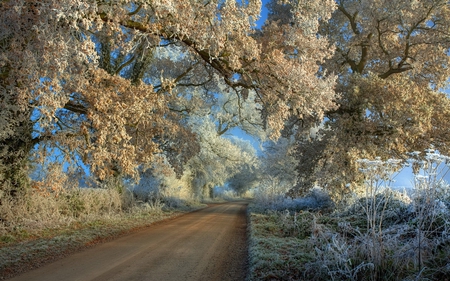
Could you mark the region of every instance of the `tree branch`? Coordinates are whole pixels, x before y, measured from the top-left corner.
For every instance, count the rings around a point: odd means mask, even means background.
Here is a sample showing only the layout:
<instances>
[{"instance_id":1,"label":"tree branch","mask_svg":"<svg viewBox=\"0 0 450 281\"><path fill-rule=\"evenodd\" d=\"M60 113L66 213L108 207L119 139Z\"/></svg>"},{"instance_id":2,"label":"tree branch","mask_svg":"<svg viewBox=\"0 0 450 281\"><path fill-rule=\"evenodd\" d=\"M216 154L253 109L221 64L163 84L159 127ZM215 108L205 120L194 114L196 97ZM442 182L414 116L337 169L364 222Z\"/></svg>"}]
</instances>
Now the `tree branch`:
<instances>
[{"instance_id":1,"label":"tree branch","mask_svg":"<svg viewBox=\"0 0 450 281\"><path fill-rule=\"evenodd\" d=\"M350 22L351 28L354 34L359 35L360 33L358 29L357 30L356 17L358 16L358 12L356 12L352 15L344 8L342 4L340 4L339 6L338 4L338 9L348 18Z\"/></svg>"},{"instance_id":2,"label":"tree branch","mask_svg":"<svg viewBox=\"0 0 450 281\"><path fill-rule=\"evenodd\" d=\"M387 71L384 73L379 75L380 78L385 79L389 77L390 75L405 72L413 69L413 67L411 66L406 66L408 67L398 68L391 68Z\"/></svg>"},{"instance_id":3,"label":"tree branch","mask_svg":"<svg viewBox=\"0 0 450 281\"><path fill-rule=\"evenodd\" d=\"M80 104L74 103L73 101L69 101L64 105L64 109L71 111L75 113L82 114L87 114L88 112L86 107Z\"/></svg>"}]
</instances>

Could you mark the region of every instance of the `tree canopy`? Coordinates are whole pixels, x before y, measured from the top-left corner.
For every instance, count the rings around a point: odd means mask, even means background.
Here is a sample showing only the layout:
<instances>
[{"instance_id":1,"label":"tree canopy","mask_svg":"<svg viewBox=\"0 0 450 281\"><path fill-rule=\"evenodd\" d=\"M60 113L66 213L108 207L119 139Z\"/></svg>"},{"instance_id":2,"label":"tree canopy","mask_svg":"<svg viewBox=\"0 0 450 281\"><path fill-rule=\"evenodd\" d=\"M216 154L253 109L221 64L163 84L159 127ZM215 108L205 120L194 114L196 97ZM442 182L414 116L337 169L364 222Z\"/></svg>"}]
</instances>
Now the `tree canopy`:
<instances>
[{"instance_id":1,"label":"tree canopy","mask_svg":"<svg viewBox=\"0 0 450 281\"><path fill-rule=\"evenodd\" d=\"M291 151L286 162L297 161L297 172L290 172L289 177L298 175L297 187L292 189L292 194L298 194L318 183L338 193L345 192L344 185L360 182L355 173L357 158L402 157L404 153L433 146L442 153L449 153L449 99L441 91L447 84L449 75L450 19L448 2L443 0L410 1L322 0L273 0L268 3L269 16L261 27L255 25L261 14L262 2L258 0L238 1L232 0L186 1L164 0L109 1L105 0L55 0L33 1L5 0L0 2L0 181L4 189L16 192L27 188L27 171L31 153L46 152L46 147L56 147L68 158L83 162L97 178L138 176L145 165L163 161L180 177L195 166L210 169L194 159L210 157L211 163L217 162L206 147L213 142L232 153L240 151L237 144L220 138L235 126L262 140L295 137L282 151ZM257 166L248 165L233 169L235 185ZM235 157L221 151L216 153L220 157Z\"/></svg>"},{"instance_id":2,"label":"tree canopy","mask_svg":"<svg viewBox=\"0 0 450 281\"><path fill-rule=\"evenodd\" d=\"M337 101L338 109L326 111L320 136L311 142L308 137L309 131L305 130L299 136L298 155L301 162L313 161L316 176L304 175L305 180L299 186L308 187L317 182L344 193L346 183L360 182L356 177L356 160L362 158L397 158L404 159L407 152L422 151L433 146L443 153L449 153L449 134L450 116L448 96L441 91L448 85L450 58L448 54L450 46L450 9L448 1L431 0L427 1L367 1L337 0L337 8L329 21L323 21L319 33L328 39L331 47L335 48L334 56L323 64L323 69L338 75L336 91L339 95ZM307 147L315 149L314 154L307 151Z\"/></svg>"},{"instance_id":3,"label":"tree canopy","mask_svg":"<svg viewBox=\"0 0 450 281\"><path fill-rule=\"evenodd\" d=\"M261 0L241 1L184 1L166 0L146 1L58 0L30 1L7 0L0 3L0 76L2 116L0 142L1 181L17 190L27 184L24 177L30 152L42 143L60 148L69 157L79 157L99 179L117 175L136 175L140 165L154 161L163 153L173 167L181 167L199 151L198 136L187 125L192 111L213 100L224 91L234 94L233 108L223 105L224 113L234 115L233 122L250 128L256 117L246 115L245 101L250 97L257 105L262 123L274 138L279 135L285 120L291 115L320 117L335 105L334 76L318 76L319 63L332 56L327 39L317 36L319 20L328 18L335 7L333 1L293 1L292 24L278 21L267 22L261 30L254 27L261 11Z\"/></svg>"}]
</instances>

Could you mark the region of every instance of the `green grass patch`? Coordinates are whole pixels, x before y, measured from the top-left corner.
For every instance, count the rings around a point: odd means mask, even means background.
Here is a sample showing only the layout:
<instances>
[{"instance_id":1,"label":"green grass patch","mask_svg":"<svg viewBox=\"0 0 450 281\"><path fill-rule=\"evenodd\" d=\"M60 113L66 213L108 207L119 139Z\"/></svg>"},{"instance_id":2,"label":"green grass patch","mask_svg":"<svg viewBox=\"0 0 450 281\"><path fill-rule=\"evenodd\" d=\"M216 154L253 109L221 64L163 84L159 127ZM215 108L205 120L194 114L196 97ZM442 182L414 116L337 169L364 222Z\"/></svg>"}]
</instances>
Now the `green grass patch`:
<instances>
[{"instance_id":1,"label":"green grass patch","mask_svg":"<svg viewBox=\"0 0 450 281\"><path fill-rule=\"evenodd\" d=\"M312 214L308 212L303 212L291 214L286 212L281 212L269 211L264 213L256 212L250 205L249 210L250 232L249 259L250 267L248 279L252 281L259 280L304 280L306 268L305 265L314 260L313 248L309 242L309 238L311 235L311 224L314 218Z\"/></svg>"}]
</instances>

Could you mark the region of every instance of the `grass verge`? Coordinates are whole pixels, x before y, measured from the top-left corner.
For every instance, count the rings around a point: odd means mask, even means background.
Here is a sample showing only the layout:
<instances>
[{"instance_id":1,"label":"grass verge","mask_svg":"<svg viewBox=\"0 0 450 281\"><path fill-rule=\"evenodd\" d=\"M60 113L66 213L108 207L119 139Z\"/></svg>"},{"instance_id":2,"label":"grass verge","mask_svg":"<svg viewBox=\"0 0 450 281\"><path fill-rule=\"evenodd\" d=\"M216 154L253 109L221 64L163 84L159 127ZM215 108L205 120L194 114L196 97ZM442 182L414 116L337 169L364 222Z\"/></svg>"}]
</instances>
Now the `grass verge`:
<instances>
[{"instance_id":1,"label":"grass verge","mask_svg":"<svg viewBox=\"0 0 450 281\"><path fill-rule=\"evenodd\" d=\"M412 202L403 202L389 196L389 203L376 205L385 206L378 215L376 232L368 221L365 208L370 208L371 200L362 199L345 209L329 213L325 213L287 209L283 211L262 208L252 204L248 208L249 224L249 281L264 280L328 280L381 281L390 280L394 281L427 280L450 280L450 227L448 207L441 201L427 201L422 198L416 200L422 204L433 203L426 208L427 213ZM376 201L383 202L388 197L379 197Z\"/></svg>"},{"instance_id":2,"label":"grass verge","mask_svg":"<svg viewBox=\"0 0 450 281\"><path fill-rule=\"evenodd\" d=\"M18 227L13 231L0 237L0 279L3 280L58 259L67 255L86 248L138 230L149 226L157 222L178 216L193 210L202 208L206 205L198 205L187 208L167 211L155 210L126 212L93 219L87 219L75 221L62 227L54 228L45 228L31 231L26 228L22 229Z\"/></svg>"},{"instance_id":3,"label":"grass verge","mask_svg":"<svg viewBox=\"0 0 450 281\"><path fill-rule=\"evenodd\" d=\"M309 225L305 224L296 226L287 224L285 219L286 213L275 211L263 211L250 204L248 211L249 220L249 281L262 280L304 280L305 265L314 259L312 252L314 250L309 243L310 231ZM297 218L300 221L310 220L313 218L309 212L301 212Z\"/></svg>"}]
</instances>

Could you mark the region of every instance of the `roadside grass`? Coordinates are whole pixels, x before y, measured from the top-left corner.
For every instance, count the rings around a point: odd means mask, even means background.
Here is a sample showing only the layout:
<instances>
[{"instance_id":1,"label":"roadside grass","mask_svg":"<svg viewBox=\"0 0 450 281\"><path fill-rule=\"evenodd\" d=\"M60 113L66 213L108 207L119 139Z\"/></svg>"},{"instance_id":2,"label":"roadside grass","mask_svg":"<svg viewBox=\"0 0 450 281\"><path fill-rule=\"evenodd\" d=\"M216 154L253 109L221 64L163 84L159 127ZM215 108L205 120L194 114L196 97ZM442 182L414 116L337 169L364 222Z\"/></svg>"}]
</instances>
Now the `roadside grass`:
<instances>
[{"instance_id":1,"label":"roadside grass","mask_svg":"<svg viewBox=\"0 0 450 281\"><path fill-rule=\"evenodd\" d=\"M300 280L306 268L303 266L314 258L307 250L310 246L305 236L309 230L307 229L291 232L286 225L282 222L283 216L283 212L271 211L262 213L256 210L254 204L250 204L248 213L249 215L249 236L250 240L249 249L249 280Z\"/></svg>"},{"instance_id":2,"label":"roadside grass","mask_svg":"<svg viewBox=\"0 0 450 281\"><path fill-rule=\"evenodd\" d=\"M446 281L450 280L450 187L439 174L439 163L450 163L449 159L433 152L426 156L429 161L421 170L423 174L416 177L414 187L408 194L390 188L388 171L384 170L388 163L377 160L364 162L367 181L362 187L364 191L348 200L346 205L337 207L332 211L313 208L292 202L306 202L306 200L283 200L288 204L267 205L265 201L254 201L248 208L249 226L249 281L264 280L327 280L384 281L437 280Z\"/></svg>"},{"instance_id":3,"label":"roadside grass","mask_svg":"<svg viewBox=\"0 0 450 281\"><path fill-rule=\"evenodd\" d=\"M353 206L347 210L324 214L314 211L302 211L288 210L282 211L262 210L253 203L249 207L249 281L264 280L403 280L449 280L450 272L450 241L448 215L436 217L431 229L419 236L417 219L411 211L397 220L389 217L383 225L382 234L372 237L367 226L364 212L354 213L359 210Z\"/></svg>"},{"instance_id":4,"label":"roadside grass","mask_svg":"<svg viewBox=\"0 0 450 281\"><path fill-rule=\"evenodd\" d=\"M205 205L198 202L185 202L176 208L166 206L161 202L130 202L134 199L128 194L120 194L113 190L72 190L68 189L59 194L48 194L44 196L38 192L34 192L27 198L26 202L3 201L1 213L5 219L0 221L0 280L12 277L24 271L32 269L82 249L149 226L159 221L175 217L187 212L205 207ZM49 206L44 208L39 206Z\"/></svg>"}]
</instances>

